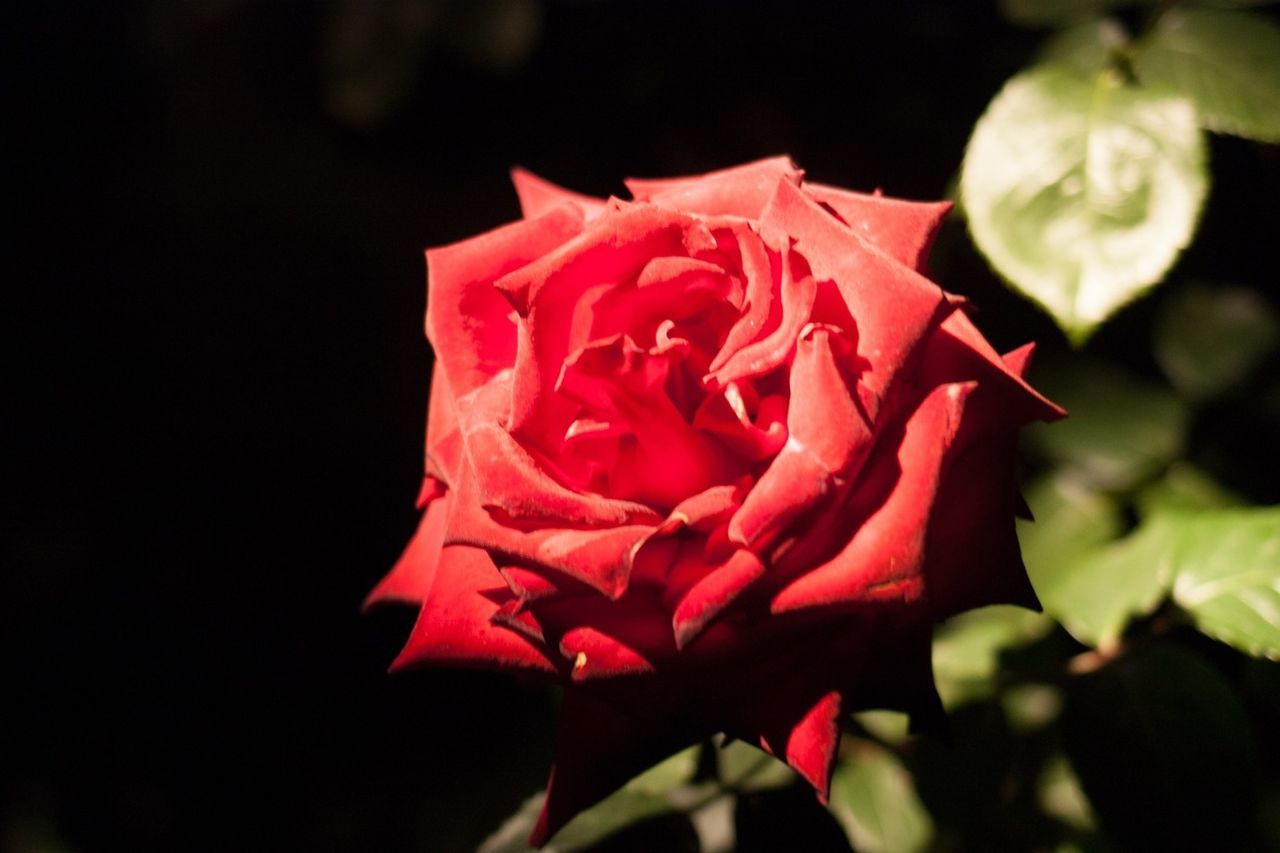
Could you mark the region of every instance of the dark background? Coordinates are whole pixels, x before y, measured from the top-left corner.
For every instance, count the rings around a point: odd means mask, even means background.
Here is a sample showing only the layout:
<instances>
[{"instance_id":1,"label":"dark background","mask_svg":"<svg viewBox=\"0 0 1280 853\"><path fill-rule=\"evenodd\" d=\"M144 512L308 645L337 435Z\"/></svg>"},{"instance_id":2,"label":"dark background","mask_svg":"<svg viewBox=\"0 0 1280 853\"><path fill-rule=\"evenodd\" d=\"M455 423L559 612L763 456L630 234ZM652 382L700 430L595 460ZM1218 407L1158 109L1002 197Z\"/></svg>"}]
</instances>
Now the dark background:
<instances>
[{"instance_id":1,"label":"dark background","mask_svg":"<svg viewBox=\"0 0 1280 853\"><path fill-rule=\"evenodd\" d=\"M817 180L914 198L939 198L957 169L969 129L1004 80L1030 59L1041 35L1009 27L989 4L918 0L882 3L428 2L27 2L6 13L8 196L4 512L0 646L4 659L1 850L469 850L542 783L552 755L553 698L496 674L432 671L390 678L383 673L412 622L412 613L358 614L358 605L413 531L430 354L422 336L423 246L457 240L518 216L506 171L515 163L587 193L621 192L621 176L691 173L787 152ZM1199 243L1182 267L1241 282L1270 281L1280 170L1274 149L1216 139L1214 194ZM1046 319L998 285L954 223L941 236L934 267L947 288L974 297L996 345L1063 342ZM1092 346L1146 372L1148 301L1127 310ZM829 842L829 818L807 800L782 805ZM1217 472L1252 497L1275 500L1255 471Z\"/></svg>"}]
</instances>

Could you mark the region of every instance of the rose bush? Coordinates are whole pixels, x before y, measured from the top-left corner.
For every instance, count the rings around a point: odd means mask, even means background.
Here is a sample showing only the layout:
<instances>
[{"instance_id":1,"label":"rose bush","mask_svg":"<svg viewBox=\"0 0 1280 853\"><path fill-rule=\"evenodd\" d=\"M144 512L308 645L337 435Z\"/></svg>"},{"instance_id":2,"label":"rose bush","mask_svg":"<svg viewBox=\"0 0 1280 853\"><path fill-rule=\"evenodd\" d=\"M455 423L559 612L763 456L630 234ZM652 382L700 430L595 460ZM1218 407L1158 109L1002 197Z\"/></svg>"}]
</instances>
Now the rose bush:
<instances>
[{"instance_id":1,"label":"rose bush","mask_svg":"<svg viewBox=\"0 0 1280 853\"><path fill-rule=\"evenodd\" d=\"M513 176L525 218L488 233L428 252L427 334L436 354L429 406L421 525L400 561L369 598L418 604L420 618L394 667L431 663L522 670L566 685L557 758L534 844L655 760L719 731L748 741L786 761L825 797L843 713L872 706L928 715L939 711L930 665L931 626L957 611L998 602L1037 606L1020 559L1012 521L1021 504L1013 474L1017 428L1063 413L1024 382L1031 345L999 356L970 322L964 304L921 274L925 255L948 204L908 202L806 182L787 158L776 158L694 178L627 181L633 200L599 200L568 192L517 169Z\"/></svg>"}]
</instances>

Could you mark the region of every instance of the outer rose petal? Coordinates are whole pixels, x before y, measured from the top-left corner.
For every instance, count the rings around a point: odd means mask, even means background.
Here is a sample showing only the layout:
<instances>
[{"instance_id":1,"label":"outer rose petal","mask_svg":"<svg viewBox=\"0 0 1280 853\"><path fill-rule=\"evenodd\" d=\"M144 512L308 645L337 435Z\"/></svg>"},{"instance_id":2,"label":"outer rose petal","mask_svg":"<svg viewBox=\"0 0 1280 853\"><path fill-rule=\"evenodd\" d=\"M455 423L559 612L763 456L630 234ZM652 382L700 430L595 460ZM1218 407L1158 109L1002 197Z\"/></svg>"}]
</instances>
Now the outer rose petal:
<instances>
[{"instance_id":1,"label":"outer rose petal","mask_svg":"<svg viewBox=\"0 0 1280 853\"><path fill-rule=\"evenodd\" d=\"M872 392L867 411L873 422L878 413L878 400L882 400L945 303L940 287L872 246L789 183L779 181L776 193L762 215L762 223L794 238L797 249L808 261L817 280L834 280L859 330L858 355L871 363L861 382Z\"/></svg>"},{"instance_id":2,"label":"outer rose petal","mask_svg":"<svg viewBox=\"0 0 1280 853\"><path fill-rule=\"evenodd\" d=\"M1065 416L1065 410L1050 401L1028 384L1022 374L1029 364L1033 349L1024 347L1010 354L1012 366L996 353L962 310L952 311L930 335L923 350L920 370L922 386L927 387L956 381L979 380L983 403L976 408L984 415L983 421L1005 428L1012 428L1034 420L1051 421Z\"/></svg>"},{"instance_id":3,"label":"outer rose petal","mask_svg":"<svg viewBox=\"0 0 1280 853\"><path fill-rule=\"evenodd\" d=\"M844 548L831 560L788 583L771 601L772 612L780 613L814 607L889 600L914 600L923 592L922 563L927 525L933 505L943 456L959 429L964 403L973 386L953 384L936 388L909 418L895 459L887 454L874 454L858 496L865 499L879 490L872 485L889 477L892 486L888 497L861 522Z\"/></svg>"},{"instance_id":4,"label":"outer rose petal","mask_svg":"<svg viewBox=\"0 0 1280 853\"><path fill-rule=\"evenodd\" d=\"M991 604L1015 604L1039 611L1039 602L1022 561L1014 523L1020 500L1015 477L1016 439L1011 432L990 437L959 451L947 464L939 483L935 509L929 521L925 573L930 609L935 619L941 620L962 611Z\"/></svg>"},{"instance_id":5,"label":"outer rose petal","mask_svg":"<svg viewBox=\"0 0 1280 853\"><path fill-rule=\"evenodd\" d=\"M582 211L585 221L589 223L604 212L606 204L604 200L567 190L524 169L517 167L511 170L511 179L520 201L523 215L525 219L535 218L555 208L565 204L575 205Z\"/></svg>"},{"instance_id":6,"label":"outer rose petal","mask_svg":"<svg viewBox=\"0 0 1280 853\"><path fill-rule=\"evenodd\" d=\"M829 206L853 231L888 255L914 269L922 271L930 248L943 220L953 206L950 202L917 202L854 192L840 188L806 182L802 187L814 199Z\"/></svg>"},{"instance_id":7,"label":"outer rose petal","mask_svg":"<svg viewBox=\"0 0 1280 853\"><path fill-rule=\"evenodd\" d=\"M513 223L464 241L426 251L429 288L426 327L428 337L447 376L452 394L463 395L497 372L513 365L515 353L515 326L509 318L510 307L492 285L496 279L545 255L581 231L582 212L563 206L539 218Z\"/></svg>"},{"instance_id":8,"label":"outer rose petal","mask_svg":"<svg viewBox=\"0 0 1280 853\"><path fill-rule=\"evenodd\" d=\"M726 215L757 219L772 195L779 179L798 186L803 174L788 157L775 157L724 170L686 178L655 180L629 178L624 182L637 200L650 202L684 212L713 216Z\"/></svg>"},{"instance_id":9,"label":"outer rose petal","mask_svg":"<svg viewBox=\"0 0 1280 853\"><path fill-rule=\"evenodd\" d=\"M402 555L392 569L366 598L364 607L393 602L413 604L422 604L431 589L444 538L445 525L449 512L448 499L435 498L429 503L416 532Z\"/></svg>"},{"instance_id":10,"label":"outer rose petal","mask_svg":"<svg viewBox=\"0 0 1280 853\"><path fill-rule=\"evenodd\" d=\"M448 546L440 550L434 580L406 646L391 666L393 671L412 665L427 663L534 670L552 674L557 672L556 663L546 652L517 632L493 623L492 618L511 595L502 582L492 561L483 550L464 546Z\"/></svg>"}]
</instances>

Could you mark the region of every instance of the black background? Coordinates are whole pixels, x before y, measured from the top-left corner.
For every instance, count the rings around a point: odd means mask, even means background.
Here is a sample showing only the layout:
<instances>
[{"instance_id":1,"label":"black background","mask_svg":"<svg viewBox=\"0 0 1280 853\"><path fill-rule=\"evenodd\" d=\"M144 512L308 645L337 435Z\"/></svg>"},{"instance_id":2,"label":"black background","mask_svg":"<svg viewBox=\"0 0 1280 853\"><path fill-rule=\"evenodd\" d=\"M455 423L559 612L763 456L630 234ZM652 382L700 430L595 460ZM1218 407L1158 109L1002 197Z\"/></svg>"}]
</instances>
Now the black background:
<instances>
[{"instance_id":1,"label":"black background","mask_svg":"<svg viewBox=\"0 0 1280 853\"><path fill-rule=\"evenodd\" d=\"M621 192L621 176L692 173L786 152L818 180L914 198L940 198L958 166L969 129L1004 80L1030 59L1041 35L1005 25L991 5L919 0L879 3L390 2L386 3L187 2L22 4L6 25L8 237L6 344L3 620L4 687L1 848L74 850L469 850L541 784L551 759L554 707L547 693L486 673L432 671L391 678L383 672L411 624L411 612L358 616L358 605L413 531L430 356L421 332L424 246L457 240L518 216L506 171L514 163L594 195ZM1214 143L1216 186L1201 241L1185 261L1231 281L1260 282L1273 248L1280 170L1274 150L1221 139ZM1003 348L1032 338L1063 347L1048 321L997 285L956 224L942 235L934 265L947 288L976 298L985 330ZM1148 303L1138 303L1092 345L1146 371ZM1270 482L1247 470L1218 472L1235 487L1266 500ZM809 801L792 807L806 821L829 820ZM366 31L374 7L391 18Z\"/></svg>"}]
</instances>

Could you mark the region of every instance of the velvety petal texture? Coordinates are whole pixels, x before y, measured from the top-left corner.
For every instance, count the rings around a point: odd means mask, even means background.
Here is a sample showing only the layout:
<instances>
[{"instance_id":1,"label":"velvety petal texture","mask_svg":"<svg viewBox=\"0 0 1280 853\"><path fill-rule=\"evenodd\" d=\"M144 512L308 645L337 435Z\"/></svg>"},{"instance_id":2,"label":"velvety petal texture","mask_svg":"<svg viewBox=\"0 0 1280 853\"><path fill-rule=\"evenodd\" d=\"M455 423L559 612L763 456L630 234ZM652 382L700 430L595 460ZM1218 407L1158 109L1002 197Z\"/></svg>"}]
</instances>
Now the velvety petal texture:
<instances>
[{"instance_id":1,"label":"velvety petal texture","mask_svg":"<svg viewBox=\"0 0 1280 853\"><path fill-rule=\"evenodd\" d=\"M524 218L463 242L428 251L427 334L434 350L419 531L366 603L403 602L419 608L418 620L394 668L441 664L521 671L566 686L558 756L533 844L542 844L569 820L652 763L720 731L786 760L825 799L844 714L866 708L899 708L926 725L941 715L928 658L932 625L956 612L997 602L1038 606L1020 559L1013 521L1021 506L1014 470L1018 429L1066 414L1026 383L1031 345L1000 356L965 314L967 303L925 277L927 252L949 204L903 200L811 183L788 157L776 157L698 176L625 181L632 199L582 196L518 168L511 172Z\"/></svg>"}]
</instances>

